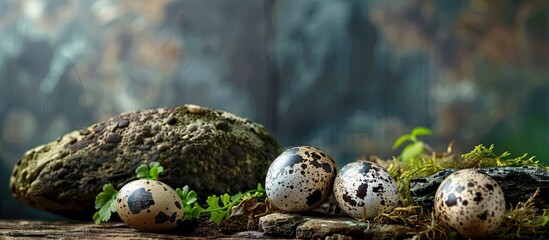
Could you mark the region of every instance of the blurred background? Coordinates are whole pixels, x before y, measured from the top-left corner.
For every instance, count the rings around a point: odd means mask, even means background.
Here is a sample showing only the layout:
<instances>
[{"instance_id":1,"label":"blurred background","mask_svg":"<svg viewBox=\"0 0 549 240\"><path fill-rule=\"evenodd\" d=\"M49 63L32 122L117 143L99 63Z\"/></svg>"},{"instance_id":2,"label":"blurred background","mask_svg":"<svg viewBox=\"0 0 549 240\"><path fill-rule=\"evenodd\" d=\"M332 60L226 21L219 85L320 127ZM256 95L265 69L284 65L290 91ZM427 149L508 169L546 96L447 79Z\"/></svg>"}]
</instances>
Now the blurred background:
<instances>
[{"instance_id":1,"label":"blurred background","mask_svg":"<svg viewBox=\"0 0 549 240\"><path fill-rule=\"evenodd\" d=\"M434 135L423 139L439 151L444 151L451 140L456 140L455 153L469 152L476 144L496 144L496 152L510 151L515 156L528 152L549 165L549 2L542 0L469 1L455 0L335 0L331 1L165 0L148 1L134 0L0 0L0 218L55 219L60 218L31 208L15 200L7 189L12 167L26 150L55 139L63 134L128 110L173 106L191 103L233 112L265 125L284 146L313 145L326 150L335 158L339 167L362 156L376 155L387 159L400 153L390 149L393 141L416 126L425 126L433 129Z\"/></svg>"}]
</instances>

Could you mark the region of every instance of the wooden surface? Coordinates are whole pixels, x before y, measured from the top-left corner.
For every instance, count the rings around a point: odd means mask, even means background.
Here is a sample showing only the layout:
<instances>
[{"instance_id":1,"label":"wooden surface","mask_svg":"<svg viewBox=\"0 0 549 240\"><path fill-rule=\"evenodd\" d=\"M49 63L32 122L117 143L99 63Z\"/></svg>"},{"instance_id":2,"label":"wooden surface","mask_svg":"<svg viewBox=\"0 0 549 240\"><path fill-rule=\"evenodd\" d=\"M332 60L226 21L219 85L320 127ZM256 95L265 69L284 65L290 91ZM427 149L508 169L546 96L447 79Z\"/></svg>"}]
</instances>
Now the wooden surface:
<instances>
[{"instance_id":1,"label":"wooden surface","mask_svg":"<svg viewBox=\"0 0 549 240\"><path fill-rule=\"evenodd\" d=\"M206 218L186 221L170 232L157 233L141 232L130 228L121 222L110 222L97 225L91 222L59 221L52 222L44 221L0 220L0 239L110 239L238 239L310 239L314 238L335 239L389 239L401 239L407 236L406 232L410 230L407 226L395 225L370 224L339 215L329 215L321 213L312 213L303 215L293 214L274 213L260 218L257 227L258 231L247 231L245 227L235 221L230 224L225 223L220 225L211 222Z\"/></svg>"},{"instance_id":2,"label":"wooden surface","mask_svg":"<svg viewBox=\"0 0 549 240\"><path fill-rule=\"evenodd\" d=\"M0 220L0 239L102 239L202 239L214 238L223 239L250 239L265 238L261 232L241 232L234 234L223 234L219 229L215 229L215 226L193 226L191 230L184 227L179 227L173 231L165 233L156 233L140 232L130 228L121 222L105 223L98 225L88 222L56 221L58 222L34 221L11 220Z\"/></svg>"}]
</instances>

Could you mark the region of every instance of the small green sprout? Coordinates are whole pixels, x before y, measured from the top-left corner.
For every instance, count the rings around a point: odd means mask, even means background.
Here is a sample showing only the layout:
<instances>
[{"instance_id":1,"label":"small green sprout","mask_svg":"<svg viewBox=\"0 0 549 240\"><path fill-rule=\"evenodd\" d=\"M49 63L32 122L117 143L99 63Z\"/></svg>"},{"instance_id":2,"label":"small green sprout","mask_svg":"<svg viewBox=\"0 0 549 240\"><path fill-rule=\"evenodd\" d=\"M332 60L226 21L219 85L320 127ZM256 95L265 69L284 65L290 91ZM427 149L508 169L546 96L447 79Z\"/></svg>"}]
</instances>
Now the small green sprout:
<instances>
[{"instance_id":1,"label":"small green sprout","mask_svg":"<svg viewBox=\"0 0 549 240\"><path fill-rule=\"evenodd\" d=\"M159 162L151 162L148 167L145 163L141 165L135 170L136 175L137 173L137 178L142 179L147 179L158 180L158 178L159 174L163 172L164 168L161 166Z\"/></svg>"},{"instance_id":2,"label":"small green sprout","mask_svg":"<svg viewBox=\"0 0 549 240\"><path fill-rule=\"evenodd\" d=\"M184 209L184 216L183 220L185 220L196 219L200 217L201 213L201 209L197 202L198 198L197 199L197 194L194 190L190 190L188 185L187 187L187 185L182 188L176 188L175 190L176 192L182 200Z\"/></svg>"},{"instance_id":3,"label":"small green sprout","mask_svg":"<svg viewBox=\"0 0 549 240\"><path fill-rule=\"evenodd\" d=\"M395 150L406 142L411 142L405 146L401 153L399 158L405 163L408 163L412 159L417 157L424 153L426 144L422 141L418 140L418 136L432 135L431 130L425 127L415 127L411 132L400 137L393 143L392 149Z\"/></svg>"},{"instance_id":4,"label":"small green sprout","mask_svg":"<svg viewBox=\"0 0 549 240\"><path fill-rule=\"evenodd\" d=\"M199 218L203 214L209 214L210 221L218 224L230 218L233 207L244 201L250 200L254 198L263 198L266 196L264 187L260 184L258 184L257 188L243 193L238 193L232 196L226 193L220 196L214 195L208 197L206 201L207 207L206 209L202 208L196 201L196 193L193 191L189 191L188 185L181 189L177 187L176 191L183 201L185 213L184 220L187 220L195 218Z\"/></svg>"}]
</instances>

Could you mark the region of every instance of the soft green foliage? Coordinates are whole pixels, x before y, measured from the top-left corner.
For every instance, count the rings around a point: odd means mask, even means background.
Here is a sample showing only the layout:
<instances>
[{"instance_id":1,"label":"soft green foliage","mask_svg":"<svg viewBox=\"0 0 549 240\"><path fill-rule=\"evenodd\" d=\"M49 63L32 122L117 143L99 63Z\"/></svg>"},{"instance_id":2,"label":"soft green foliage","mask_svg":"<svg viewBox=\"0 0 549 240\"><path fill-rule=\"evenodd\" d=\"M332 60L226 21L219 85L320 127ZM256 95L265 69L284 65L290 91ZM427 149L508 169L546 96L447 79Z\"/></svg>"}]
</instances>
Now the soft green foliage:
<instances>
[{"instance_id":1,"label":"soft green foliage","mask_svg":"<svg viewBox=\"0 0 549 240\"><path fill-rule=\"evenodd\" d=\"M137 173L137 178L142 179L147 179L158 180L158 178L159 174L163 172L164 168L161 166L159 162L151 162L148 167L145 163L141 165L135 170L136 175Z\"/></svg>"},{"instance_id":2,"label":"soft green foliage","mask_svg":"<svg viewBox=\"0 0 549 240\"><path fill-rule=\"evenodd\" d=\"M107 222L110 218L112 213L116 212L116 198L118 191L114 188L112 184L107 184L103 186L103 191L96 196L95 203L95 209L99 210L93 215L93 219L96 225L102 222Z\"/></svg>"},{"instance_id":3,"label":"soft green foliage","mask_svg":"<svg viewBox=\"0 0 549 240\"><path fill-rule=\"evenodd\" d=\"M243 193L238 193L232 196L226 193L220 196L214 195L208 197L206 201L207 207L206 209L202 208L196 201L196 193L193 191L189 191L189 187L187 185L182 189L176 189L176 190L184 203L185 215L184 219L186 220L195 218L199 218L203 214L209 214L209 219L218 224L225 220L229 219L233 207L244 201L250 200L254 198L265 198L265 188L260 184L258 184L257 188Z\"/></svg>"},{"instance_id":4,"label":"soft green foliage","mask_svg":"<svg viewBox=\"0 0 549 240\"><path fill-rule=\"evenodd\" d=\"M198 199L197 193L193 190L190 190L189 185L182 188L176 188L175 191L182 200L184 209L184 215L183 220L197 219L203 214L209 214L210 220L218 224L227 219L231 216L232 208L242 202L257 198L263 198L266 196L264 187L259 183L257 188L243 193L238 193L232 196L226 193L220 196L212 195L206 200L207 208L202 208L197 201ZM103 188L103 192L98 194L95 201L95 208L99 210L94 214L93 219L96 224L108 221L112 213L116 212L116 198L118 191L114 188L112 184L106 184ZM157 162L151 162L148 166L144 164L138 167L135 171L138 179L148 179L157 180L159 175L165 169Z\"/></svg>"},{"instance_id":5,"label":"soft green foliage","mask_svg":"<svg viewBox=\"0 0 549 240\"><path fill-rule=\"evenodd\" d=\"M404 148L401 153L399 157L402 161L406 163L410 161L410 159L416 158L423 154L425 150L425 144L417 138L418 136L433 135L430 129L423 127L415 127L411 132L400 137L395 141L392 147L393 151L405 143L409 142Z\"/></svg>"}]
</instances>

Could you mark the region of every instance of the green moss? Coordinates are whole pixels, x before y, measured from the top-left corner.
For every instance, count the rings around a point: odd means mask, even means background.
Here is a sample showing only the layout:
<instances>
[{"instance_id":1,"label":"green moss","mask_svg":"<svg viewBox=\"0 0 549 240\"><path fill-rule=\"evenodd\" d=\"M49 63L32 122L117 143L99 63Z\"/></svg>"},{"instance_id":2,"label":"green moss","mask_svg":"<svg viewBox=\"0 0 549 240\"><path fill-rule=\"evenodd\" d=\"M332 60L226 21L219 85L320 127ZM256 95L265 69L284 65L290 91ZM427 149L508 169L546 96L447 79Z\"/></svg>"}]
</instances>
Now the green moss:
<instances>
[{"instance_id":1,"label":"green moss","mask_svg":"<svg viewBox=\"0 0 549 240\"><path fill-rule=\"evenodd\" d=\"M501 224L497 230L486 237L488 239L536 239L549 233L549 209L544 209L541 211L535 208L534 201L539 194L539 189L525 202L520 202L506 213L504 218ZM412 204L404 207L398 207L389 213L382 213L373 219L373 223L380 224L399 224L411 227L411 231L407 234L413 235L412 239L461 239L458 234L453 228L436 218L434 211L426 209L420 206Z\"/></svg>"},{"instance_id":2,"label":"green moss","mask_svg":"<svg viewBox=\"0 0 549 240\"><path fill-rule=\"evenodd\" d=\"M399 176L396 176L397 184L398 189L401 202L406 206L413 204L414 202L410 194L410 180L414 178L432 175L433 174L445 168L436 158L421 158L419 159L411 159L408 165L403 165Z\"/></svg>"},{"instance_id":3,"label":"green moss","mask_svg":"<svg viewBox=\"0 0 549 240\"><path fill-rule=\"evenodd\" d=\"M474 150L469 153L465 154L461 156L463 160L463 166L460 168L484 167L488 167L521 166L532 166L543 169L549 170L549 166L545 166L536 159L535 156L529 157L527 153L523 154L523 155L516 158L508 158L511 154L507 151L499 155L498 155L493 152L494 146L493 144L488 148L482 145L476 146Z\"/></svg>"},{"instance_id":4,"label":"green moss","mask_svg":"<svg viewBox=\"0 0 549 240\"><path fill-rule=\"evenodd\" d=\"M500 236L507 236L511 235L519 238L528 236L532 237L536 235L549 234L549 209L545 209L541 212L536 210L534 203L535 198L538 197L540 191L538 187L536 192L525 202L519 202L516 206L512 207L510 211L506 213L504 220L498 231Z\"/></svg>"},{"instance_id":5,"label":"green moss","mask_svg":"<svg viewBox=\"0 0 549 240\"><path fill-rule=\"evenodd\" d=\"M474 168L520 166L532 166L543 169L549 170L549 167L542 164L534 157L528 157L527 153L515 158L510 158L511 155L508 151L498 155L494 151L494 145L487 147L481 144L475 147L471 152L461 155L460 158L455 155L448 152L438 154L433 152L431 155L421 155L419 158L411 159L409 163L405 164L396 160L389 166L388 170L396 180L400 195L400 199L404 206L415 204L410 194L410 180L416 178L428 176L445 169L459 169Z\"/></svg>"},{"instance_id":6,"label":"green moss","mask_svg":"<svg viewBox=\"0 0 549 240\"><path fill-rule=\"evenodd\" d=\"M374 221L381 223L398 223L412 226L415 230L414 234L416 238L437 239L456 239L457 233L449 227L438 223L430 210L424 209L416 204L413 200L410 193L410 179L428 176L445 169L460 169L471 168L532 166L549 171L549 167L544 165L534 157L529 157L526 153L518 157L512 158L509 152L498 154L494 153L494 145L487 147L483 145L478 145L471 152L464 154L459 157L449 151L444 153L433 153L412 159L407 164L394 158L387 170L397 181L402 207L396 208L392 213L383 215ZM539 189L525 202L519 203L508 211L502 224L493 237L514 238L534 237L549 233L549 209L536 209L533 203L539 193Z\"/></svg>"}]
</instances>

